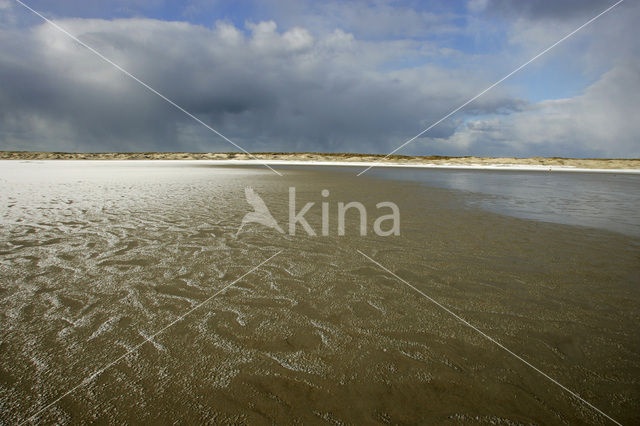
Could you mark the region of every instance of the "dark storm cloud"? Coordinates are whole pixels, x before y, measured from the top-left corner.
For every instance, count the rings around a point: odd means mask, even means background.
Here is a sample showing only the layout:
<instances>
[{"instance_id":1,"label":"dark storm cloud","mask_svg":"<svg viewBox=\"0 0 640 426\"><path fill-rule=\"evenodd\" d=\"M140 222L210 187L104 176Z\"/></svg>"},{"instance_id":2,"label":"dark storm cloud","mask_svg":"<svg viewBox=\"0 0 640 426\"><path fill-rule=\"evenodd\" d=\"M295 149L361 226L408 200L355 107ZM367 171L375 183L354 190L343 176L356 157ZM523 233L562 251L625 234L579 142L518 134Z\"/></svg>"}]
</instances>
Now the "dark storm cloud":
<instances>
[{"instance_id":1,"label":"dark storm cloud","mask_svg":"<svg viewBox=\"0 0 640 426\"><path fill-rule=\"evenodd\" d=\"M221 24L213 29L181 23L139 19L109 21L77 19L60 22L69 30L139 77L249 150L373 151L383 152L416 133L480 88L483 82L463 72L445 71L434 66L384 73L377 71L379 64L400 55L412 54L413 46L404 42L378 43L374 44L359 42L351 35L338 31L316 39L300 27L281 33L272 22L248 25L249 35L228 24ZM48 25L40 25L28 31L5 29L0 39L0 75L5 83L0 92L1 143L3 149L87 150L97 151L120 150L233 150L232 146L205 130L169 105ZM506 108L516 108L521 102L496 93L474 106L475 111L488 112ZM433 130L433 136L446 137L454 133L457 122L452 120Z\"/></svg>"}]
</instances>

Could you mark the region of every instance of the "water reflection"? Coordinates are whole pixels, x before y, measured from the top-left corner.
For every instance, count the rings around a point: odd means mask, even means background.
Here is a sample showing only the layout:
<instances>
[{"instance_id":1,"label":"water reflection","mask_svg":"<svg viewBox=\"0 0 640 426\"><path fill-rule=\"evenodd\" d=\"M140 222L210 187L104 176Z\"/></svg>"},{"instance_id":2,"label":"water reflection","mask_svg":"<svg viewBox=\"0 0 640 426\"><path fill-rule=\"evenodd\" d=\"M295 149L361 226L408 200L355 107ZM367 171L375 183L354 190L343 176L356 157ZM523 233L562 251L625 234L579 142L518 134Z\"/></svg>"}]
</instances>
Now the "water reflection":
<instances>
[{"instance_id":1,"label":"water reflection","mask_svg":"<svg viewBox=\"0 0 640 426\"><path fill-rule=\"evenodd\" d=\"M422 182L428 186L459 190L482 195L470 198L469 203L491 211L523 218L559 223L594 227L622 233L627 235L640 236L640 175L588 173L555 173L512 171L506 171L415 169L388 169L376 168L369 172L379 177Z\"/></svg>"}]
</instances>

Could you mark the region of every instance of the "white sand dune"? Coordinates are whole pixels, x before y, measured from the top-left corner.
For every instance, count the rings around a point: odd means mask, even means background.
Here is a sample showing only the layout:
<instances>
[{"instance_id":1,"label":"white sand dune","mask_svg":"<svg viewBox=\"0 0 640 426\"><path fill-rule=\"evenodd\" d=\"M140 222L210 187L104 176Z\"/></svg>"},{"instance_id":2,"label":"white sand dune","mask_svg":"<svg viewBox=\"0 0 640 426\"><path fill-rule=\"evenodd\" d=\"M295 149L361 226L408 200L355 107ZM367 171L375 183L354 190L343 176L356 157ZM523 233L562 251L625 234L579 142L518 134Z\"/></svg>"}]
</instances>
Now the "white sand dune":
<instances>
[{"instance_id":1,"label":"white sand dune","mask_svg":"<svg viewBox=\"0 0 640 426\"><path fill-rule=\"evenodd\" d=\"M640 159L588 159L545 157L520 158L512 157L457 157L435 156L405 156L399 155L387 156L367 154L335 153L199 153L173 152L121 153L76 153L0 151L0 160L41 160L142 161L162 160L181 161L200 161L218 164L249 165L259 164L280 165L301 165L369 167L407 167L430 168L450 168L492 170L559 171L590 172L640 173Z\"/></svg>"}]
</instances>

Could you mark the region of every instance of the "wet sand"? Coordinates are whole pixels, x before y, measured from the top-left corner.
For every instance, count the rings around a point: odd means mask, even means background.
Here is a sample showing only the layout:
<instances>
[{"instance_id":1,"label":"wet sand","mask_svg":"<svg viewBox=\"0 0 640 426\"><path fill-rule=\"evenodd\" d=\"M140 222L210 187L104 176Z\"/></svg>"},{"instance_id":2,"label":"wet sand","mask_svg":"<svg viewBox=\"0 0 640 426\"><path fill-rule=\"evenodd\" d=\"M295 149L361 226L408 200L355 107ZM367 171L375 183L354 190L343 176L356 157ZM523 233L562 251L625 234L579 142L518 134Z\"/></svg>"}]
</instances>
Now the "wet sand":
<instances>
[{"instance_id":1,"label":"wet sand","mask_svg":"<svg viewBox=\"0 0 640 426\"><path fill-rule=\"evenodd\" d=\"M601 230L512 218L468 207L464 193L407 182L319 170L287 170L283 178L261 168L215 167L203 165L101 165L88 167L79 162L61 170L50 164L24 164L26 174L2 173L0 249L0 422L10 423L23 421L106 365L281 249L283 253L39 415L36 421L48 423L124 422L191 423L540 423L607 423L599 414L399 282L356 251L362 251L461 316L623 424L640 423L640 327L637 320L640 314L640 239ZM297 203L317 202L306 218L319 232L321 189L330 189L331 236L308 237L299 226L297 236L284 235L256 224L234 237L242 218L250 209L244 198L244 187L252 186L286 228L289 186L297 187ZM356 217L348 216L346 237L335 235L336 202L361 201L370 213L369 231L376 216L376 202L395 201L402 213L400 237L358 236Z\"/></svg>"}]
</instances>

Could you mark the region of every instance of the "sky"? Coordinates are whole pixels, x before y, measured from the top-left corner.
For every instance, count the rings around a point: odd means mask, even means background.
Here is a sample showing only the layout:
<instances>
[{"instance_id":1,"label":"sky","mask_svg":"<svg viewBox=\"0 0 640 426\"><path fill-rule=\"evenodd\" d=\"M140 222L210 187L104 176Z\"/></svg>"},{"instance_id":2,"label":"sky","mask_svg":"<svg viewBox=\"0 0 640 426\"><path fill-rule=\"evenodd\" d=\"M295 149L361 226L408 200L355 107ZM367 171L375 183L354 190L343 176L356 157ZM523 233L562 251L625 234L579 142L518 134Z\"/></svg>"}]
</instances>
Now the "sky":
<instances>
[{"instance_id":1,"label":"sky","mask_svg":"<svg viewBox=\"0 0 640 426\"><path fill-rule=\"evenodd\" d=\"M387 154L616 2L607 0L331 1L293 0L224 1L220 0L69 0L61 1L25 0L29 5L248 151L253 152L351 152ZM627 0L397 152L406 155L538 156L640 158L640 37L634 36L640 17L640 2ZM239 150L104 61L13 0L0 0L0 150L27 150L85 152L139 151L232 152Z\"/></svg>"}]
</instances>

